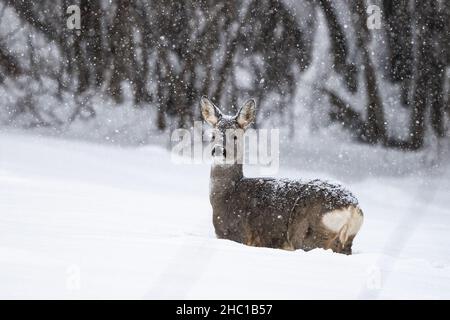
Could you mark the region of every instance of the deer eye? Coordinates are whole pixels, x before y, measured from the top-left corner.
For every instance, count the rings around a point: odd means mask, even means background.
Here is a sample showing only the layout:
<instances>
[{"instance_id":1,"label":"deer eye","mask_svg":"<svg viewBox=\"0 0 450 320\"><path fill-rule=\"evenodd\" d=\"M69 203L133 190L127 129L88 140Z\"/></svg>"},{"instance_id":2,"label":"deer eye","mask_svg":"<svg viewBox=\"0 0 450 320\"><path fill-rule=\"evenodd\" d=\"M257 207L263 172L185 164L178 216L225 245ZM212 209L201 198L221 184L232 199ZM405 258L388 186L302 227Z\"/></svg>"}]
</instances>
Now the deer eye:
<instances>
[{"instance_id":1,"label":"deer eye","mask_svg":"<svg viewBox=\"0 0 450 320\"><path fill-rule=\"evenodd\" d=\"M215 140L215 136L213 133L211 136L211 141L214 141Z\"/></svg>"},{"instance_id":2,"label":"deer eye","mask_svg":"<svg viewBox=\"0 0 450 320\"><path fill-rule=\"evenodd\" d=\"M235 135L233 138L235 142L238 138L236 135Z\"/></svg>"}]
</instances>

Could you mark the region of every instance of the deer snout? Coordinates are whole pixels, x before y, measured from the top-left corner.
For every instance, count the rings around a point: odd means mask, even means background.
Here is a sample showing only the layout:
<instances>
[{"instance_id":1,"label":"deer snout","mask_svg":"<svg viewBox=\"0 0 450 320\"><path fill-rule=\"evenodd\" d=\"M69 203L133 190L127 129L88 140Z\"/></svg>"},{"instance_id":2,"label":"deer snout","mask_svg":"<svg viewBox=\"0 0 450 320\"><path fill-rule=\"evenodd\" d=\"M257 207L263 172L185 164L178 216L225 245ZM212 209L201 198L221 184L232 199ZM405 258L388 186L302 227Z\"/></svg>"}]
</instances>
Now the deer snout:
<instances>
[{"instance_id":1,"label":"deer snout","mask_svg":"<svg viewBox=\"0 0 450 320\"><path fill-rule=\"evenodd\" d=\"M224 147L219 145L217 145L212 148L212 155L213 157L217 155L223 155L221 156L226 157L226 151Z\"/></svg>"}]
</instances>

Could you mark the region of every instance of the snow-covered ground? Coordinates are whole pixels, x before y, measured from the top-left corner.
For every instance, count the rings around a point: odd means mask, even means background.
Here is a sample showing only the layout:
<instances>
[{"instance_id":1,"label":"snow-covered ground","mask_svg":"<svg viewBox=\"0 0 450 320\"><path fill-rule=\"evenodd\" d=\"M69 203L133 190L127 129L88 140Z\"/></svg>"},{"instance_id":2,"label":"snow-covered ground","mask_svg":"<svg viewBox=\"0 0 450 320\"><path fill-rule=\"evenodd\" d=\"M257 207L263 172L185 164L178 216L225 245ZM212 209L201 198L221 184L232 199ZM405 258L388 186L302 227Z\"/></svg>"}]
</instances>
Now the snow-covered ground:
<instances>
[{"instance_id":1,"label":"snow-covered ground","mask_svg":"<svg viewBox=\"0 0 450 320\"><path fill-rule=\"evenodd\" d=\"M365 214L365 222L354 244L354 255L347 256L321 250L291 252L264 248L255 248L215 238L211 220L212 213L208 198L209 169L208 165L176 165L171 162L169 152L157 147L123 148L12 133L1 133L0 138L0 298L235 298L340 299L363 298L450 298L450 167L442 165L434 169L389 176L354 175L350 178L293 166L282 168L279 175L287 177L304 177L339 178L359 199ZM348 154L341 160L360 172L368 172L376 159L359 160L360 156ZM379 163L388 159L380 156Z\"/></svg>"}]
</instances>

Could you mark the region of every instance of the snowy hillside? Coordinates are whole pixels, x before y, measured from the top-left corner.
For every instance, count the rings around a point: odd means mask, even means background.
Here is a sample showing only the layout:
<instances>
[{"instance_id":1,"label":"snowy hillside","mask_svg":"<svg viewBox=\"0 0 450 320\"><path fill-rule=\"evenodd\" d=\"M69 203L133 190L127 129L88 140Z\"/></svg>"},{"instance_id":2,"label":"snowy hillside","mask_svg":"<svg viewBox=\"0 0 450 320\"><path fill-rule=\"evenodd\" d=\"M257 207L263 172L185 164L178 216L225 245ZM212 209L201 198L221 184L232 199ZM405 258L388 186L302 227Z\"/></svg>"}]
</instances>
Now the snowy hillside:
<instances>
[{"instance_id":1,"label":"snowy hillside","mask_svg":"<svg viewBox=\"0 0 450 320\"><path fill-rule=\"evenodd\" d=\"M176 165L171 162L169 152L156 147L120 148L3 132L0 136L0 298L206 298L244 298L295 299L334 298L342 299L361 298L450 298L450 168L442 166L434 171L410 174L398 177L375 178L368 176L343 182L359 199L365 214L365 223L354 244L354 255L346 256L322 250L292 252L263 248L255 248L215 238L211 220L212 212L208 199L209 167L205 165ZM334 178L325 172L298 171L296 167L282 168L280 176ZM355 163L355 168L363 167L362 163Z\"/></svg>"}]
</instances>

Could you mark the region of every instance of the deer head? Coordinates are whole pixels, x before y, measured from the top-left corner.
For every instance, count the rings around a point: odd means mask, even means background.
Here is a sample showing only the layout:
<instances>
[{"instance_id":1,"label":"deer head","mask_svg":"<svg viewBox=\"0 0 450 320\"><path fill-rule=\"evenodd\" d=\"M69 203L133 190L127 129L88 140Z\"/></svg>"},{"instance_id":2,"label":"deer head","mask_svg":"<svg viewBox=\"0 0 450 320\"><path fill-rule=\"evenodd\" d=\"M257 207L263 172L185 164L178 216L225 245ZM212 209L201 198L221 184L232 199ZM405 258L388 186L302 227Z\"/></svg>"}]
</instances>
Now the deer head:
<instances>
[{"instance_id":1,"label":"deer head","mask_svg":"<svg viewBox=\"0 0 450 320\"><path fill-rule=\"evenodd\" d=\"M256 108L256 104L254 99L247 100L240 109L235 116L224 115L219 108L212 103L207 97L203 96L201 99L201 110L204 120L213 127L211 139L212 139L212 154L215 163L224 163L229 164L242 163L243 157L243 141L244 131L255 121Z\"/></svg>"}]
</instances>

